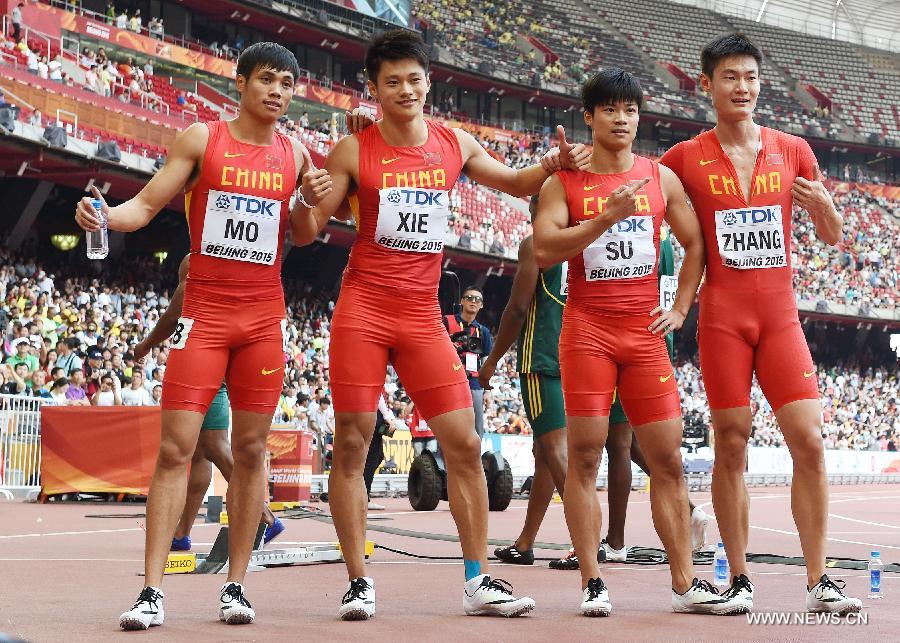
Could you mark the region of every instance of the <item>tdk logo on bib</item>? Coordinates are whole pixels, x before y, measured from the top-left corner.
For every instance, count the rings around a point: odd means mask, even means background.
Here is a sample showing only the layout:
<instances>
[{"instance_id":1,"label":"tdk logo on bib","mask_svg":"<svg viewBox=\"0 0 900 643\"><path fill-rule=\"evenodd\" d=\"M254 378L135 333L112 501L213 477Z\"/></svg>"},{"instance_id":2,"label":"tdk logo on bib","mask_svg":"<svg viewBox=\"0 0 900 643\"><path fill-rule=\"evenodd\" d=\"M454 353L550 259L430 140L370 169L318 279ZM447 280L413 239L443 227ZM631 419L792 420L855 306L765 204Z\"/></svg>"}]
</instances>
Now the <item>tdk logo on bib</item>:
<instances>
[{"instance_id":1,"label":"tdk logo on bib","mask_svg":"<svg viewBox=\"0 0 900 643\"><path fill-rule=\"evenodd\" d=\"M442 191L420 189L422 190L410 189L395 190L395 189L388 192L387 199L391 204L399 204L409 206L413 205L420 206L443 207L442 198L447 194Z\"/></svg>"},{"instance_id":2,"label":"tdk logo on bib","mask_svg":"<svg viewBox=\"0 0 900 643\"><path fill-rule=\"evenodd\" d=\"M260 214L272 217L279 216L274 210L276 206L280 206L280 202L269 199L261 199L244 195L230 194L220 194L215 200L215 208L221 210L226 210L238 213L249 214Z\"/></svg>"},{"instance_id":3,"label":"tdk logo on bib","mask_svg":"<svg viewBox=\"0 0 900 643\"><path fill-rule=\"evenodd\" d=\"M650 225L651 219L648 217L633 217L617 222L615 226L616 231L620 233L646 233L650 232Z\"/></svg>"},{"instance_id":4,"label":"tdk logo on bib","mask_svg":"<svg viewBox=\"0 0 900 643\"><path fill-rule=\"evenodd\" d=\"M732 226L740 222L742 225L755 225L773 222L780 223L780 206L775 207L725 211L723 219L726 225Z\"/></svg>"}]
</instances>

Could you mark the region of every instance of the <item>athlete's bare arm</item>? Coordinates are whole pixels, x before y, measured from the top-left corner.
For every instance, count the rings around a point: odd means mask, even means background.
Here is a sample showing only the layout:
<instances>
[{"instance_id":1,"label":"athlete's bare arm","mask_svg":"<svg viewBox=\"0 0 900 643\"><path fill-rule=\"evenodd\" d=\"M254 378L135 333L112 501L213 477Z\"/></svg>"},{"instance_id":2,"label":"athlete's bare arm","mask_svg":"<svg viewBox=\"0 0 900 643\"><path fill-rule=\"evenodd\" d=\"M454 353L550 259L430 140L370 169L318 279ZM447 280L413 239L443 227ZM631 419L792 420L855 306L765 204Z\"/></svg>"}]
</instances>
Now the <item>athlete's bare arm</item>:
<instances>
[{"instance_id":1,"label":"athlete's bare arm","mask_svg":"<svg viewBox=\"0 0 900 643\"><path fill-rule=\"evenodd\" d=\"M661 307L655 308L649 315L657 316L649 328L656 335L680 329L690 309L705 268L705 247L699 220L689 204L681 181L672 170L664 166L660 166L660 176L663 194L666 200L666 220L685 252L685 256L678 277L678 289L672 309L667 312Z\"/></svg>"},{"instance_id":2,"label":"athlete's bare arm","mask_svg":"<svg viewBox=\"0 0 900 643\"><path fill-rule=\"evenodd\" d=\"M534 258L532 236L528 236L520 244L518 255L518 268L513 280L510 297L501 317L498 333L491 351L485 360L478 374L479 381L485 389L490 389L490 380L493 376L500 358L506 353L518 337L533 297L540 273Z\"/></svg>"},{"instance_id":3,"label":"athlete's bare arm","mask_svg":"<svg viewBox=\"0 0 900 643\"><path fill-rule=\"evenodd\" d=\"M526 196L537 193L548 176L561 169L576 169L590 167L590 151L582 145L571 145L565 138L563 130L558 151L554 150L546 154L541 163L518 170L512 169L489 155L482 145L477 142L472 135L464 130L453 128L461 147L464 173L476 181L514 196Z\"/></svg>"},{"instance_id":4,"label":"athlete's bare arm","mask_svg":"<svg viewBox=\"0 0 900 643\"><path fill-rule=\"evenodd\" d=\"M797 177L792 186L792 194L795 204L809 212L814 224L817 237L824 242L833 246L842 240L843 218L837 210L832 197L821 181L811 181L801 177Z\"/></svg>"},{"instance_id":5,"label":"athlete's bare arm","mask_svg":"<svg viewBox=\"0 0 900 643\"><path fill-rule=\"evenodd\" d=\"M174 333L182 310L186 280L189 267L190 253L183 258L179 268L179 283L170 300L169 305L160 317L157 323L147 337L146 337L134 347L133 352L136 361L141 362L155 345L160 344Z\"/></svg>"},{"instance_id":6,"label":"athlete's bare arm","mask_svg":"<svg viewBox=\"0 0 900 643\"><path fill-rule=\"evenodd\" d=\"M323 172L329 177L330 189L318 203L310 203L315 206L311 210L298 201L290 215L292 237L295 245L302 246L312 243L331 218L335 217L341 220L348 220L351 215L345 201L358 184L359 152L359 144L356 136L347 136L339 141L328 155ZM311 188L317 179L314 172L305 174L303 178L303 189L305 195L307 186Z\"/></svg>"},{"instance_id":7,"label":"athlete's bare arm","mask_svg":"<svg viewBox=\"0 0 900 643\"><path fill-rule=\"evenodd\" d=\"M603 212L595 218L573 227L568 227L569 216L565 190L561 180L556 176L552 176L541 188L537 215L533 224L534 230L533 241L535 261L540 268L545 268L561 262L581 252L615 223L632 215L637 211L636 192L651 180L646 178L620 186L613 191L605 205Z\"/></svg>"},{"instance_id":8,"label":"athlete's bare arm","mask_svg":"<svg viewBox=\"0 0 900 643\"><path fill-rule=\"evenodd\" d=\"M204 123L195 123L178 135L169 150L165 165L158 172L136 196L115 207L109 208L96 186L92 186L93 198L104 200L102 210L106 213L108 230L130 232L144 227L183 190L189 187L197 179L209 137L209 130ZM86 230L98 230L100 223L87 196L80 200L76 209L76 220L80 227Z\"/></svg>"}]
</instances>

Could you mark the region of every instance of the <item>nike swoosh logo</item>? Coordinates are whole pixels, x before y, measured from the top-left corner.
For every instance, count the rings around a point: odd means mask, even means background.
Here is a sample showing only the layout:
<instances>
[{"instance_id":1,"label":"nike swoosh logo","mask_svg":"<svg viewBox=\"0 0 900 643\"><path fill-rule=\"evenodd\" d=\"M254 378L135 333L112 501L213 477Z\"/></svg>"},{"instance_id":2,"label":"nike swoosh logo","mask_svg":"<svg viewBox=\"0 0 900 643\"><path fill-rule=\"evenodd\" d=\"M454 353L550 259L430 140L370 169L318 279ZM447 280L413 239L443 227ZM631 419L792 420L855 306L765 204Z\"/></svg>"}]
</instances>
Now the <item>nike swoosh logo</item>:
<instances>
[{"instance_id":1,"label":"nike swoosh logo","mask_svg":"<svg viewBox=\"0 0 900 643\"><path fill-rule=\"evenodd\" d=\"M664 383L668 381L673 375L674 374L670 374L667 376L660 376L659 379L660 383Z\"/></svg>"},{"instance_id":2,"label":"nike swoosh logo","mask_svg":"<svg viewBox=\"0 0 900 643\"><path fill-rule=\"evenodd\" d=\"M804 371L803 374L805 378L809 378L813 376L816 372L817 371L813 371L808 373Z\"/></svg>"},{"instance_id":3,"label":"nike swoosh logo","mask_svg":"<svg viewBox=\"0 0 900 643\"><path fill-rule=\"evenodd\" d=\"M383 165L387 165L396 161L400 159L402 157L396 157L392 159L384 159L384 157L381 161Z\"/></svg>"},{"instance_id":4,"label":"nike swoosh logo","mask_svg":"<svg viewBox=\"0 0 900 643\"><path fill-rule=\"evenodd\" d=\"M463 365L459 364L454 364L453 367L454 371L457 371L461 369Z\"/></svg>"},{"instance_id":5,"label":"nike swoosh logo","mask_svg":"<svg viewBox=\"0 0 900 643\"><path fill-rule=\"evenodd\" d=\"M712 159L714 160L700 160L699 163L702 167L709 164L714 163L718 160L716 159Z\"/></svg>"},{"instance_id":6,"label":"nike swoosh logo","mask_svg":"<svg viewBox=\"0 0 900 643\"><path fill-rule=\"evenodd\" d=\"M261 374L265 376L268 375L272 374L282 369L284 367L277 367L277 368L269 370L269 369L262 368L261 370Z\"/></svg>"},{"instance_id":7,"label":"nike swoosh logo","mask_svg":"<svg viewBox=\"0 0 900 643\"><path fill-rule=\"evenodd\" d=\"M227 158L232 158L239 157L244 155L244 153L233 153L225 152L224 157Z\"/></svg>"},{"instance_id":8,"label":"nike swoosh logo","mask_svg":"<svg viewBox=\"0 0 900 643\"><path fill-rule=\"evenodd\" d=\"M584 186L584 191L589 191L597 188L601 186L603 184L597 184L589 186Z\"/></svg>"}]
</instances>

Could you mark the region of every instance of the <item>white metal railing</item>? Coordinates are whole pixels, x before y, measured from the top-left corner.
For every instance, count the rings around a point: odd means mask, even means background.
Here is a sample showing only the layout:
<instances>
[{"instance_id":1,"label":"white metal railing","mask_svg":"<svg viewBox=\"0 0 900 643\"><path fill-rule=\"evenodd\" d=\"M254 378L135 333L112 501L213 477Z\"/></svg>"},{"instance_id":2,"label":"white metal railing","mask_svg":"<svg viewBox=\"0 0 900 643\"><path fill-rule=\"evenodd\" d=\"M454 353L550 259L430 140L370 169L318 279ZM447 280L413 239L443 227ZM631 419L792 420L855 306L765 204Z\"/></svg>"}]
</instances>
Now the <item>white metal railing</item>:
<instances>
[{"instance_id":1,"label":"white metal railing","mask_svg":"<svg viewBox=\"0 0 900 643\"><path fill-rule=\"evenodd\" d=\"M56 122L58 126L64 126L65 129L68 135L74 136L78 129L78 115L73 112L61 109L56 109ZM66 119L62 119L64 115L70 117Z\"/></svg>"},{"instance_id":2,"label":"white metal railing","mask_svg":"<svg viewBox=\"0 0 900 643\"><path fill-rule=\"evenodd\" d=\"M23 489L38 489L40 485L41 454L40 435L41 424L40 417L41 406L48 401L41 398L0 394L0 490Z\"/></svg>"}]
</instances>

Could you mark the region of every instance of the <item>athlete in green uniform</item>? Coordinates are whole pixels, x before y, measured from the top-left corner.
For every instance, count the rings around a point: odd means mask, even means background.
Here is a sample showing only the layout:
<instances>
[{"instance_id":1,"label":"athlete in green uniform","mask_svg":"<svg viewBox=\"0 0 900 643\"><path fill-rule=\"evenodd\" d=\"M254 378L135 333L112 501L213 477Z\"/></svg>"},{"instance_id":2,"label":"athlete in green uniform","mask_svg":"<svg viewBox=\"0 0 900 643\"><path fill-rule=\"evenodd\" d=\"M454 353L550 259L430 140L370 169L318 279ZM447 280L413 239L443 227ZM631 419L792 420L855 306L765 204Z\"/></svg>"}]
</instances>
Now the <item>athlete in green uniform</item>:
<instances>
[{"instance_id":1,"label":"athlete in green uniform","mask_svg":"<svg viewBox=\"0 0 900 643\"><path fill-rule=\"evenodd\" d=\"M494 552L501 560L519 564L532 564L534 560L532 546L555 489L563 493L567 468L565 418L558 354L558 345L567 288L567 263L559 264L541 271L533 257L532 240L530 235L521 242L518 255L518 269L514 278L510 297L501 318L499 330L492 350L479 371L479 381L487 389L499 361L518 337L517 357L523 403L534 434L535 473L531 490L523 529L513 546L498 549ZM536 195L530 205L533 218L537 200Z\"/></svg>"},{"instance_id":2,"label":"athlete in green uniform","mask_svg":"<svg viewBox=\"0 0 900 643\"><path fill-rule=\"evenodd\" d=\"M610 427L606 445L608 456L608 492L609 512L607 536L601 540L600 558L610 562L625 562L627 558L627 549L624 542L624 534L627 506L632 484L631 461L646 473L648 468L638 443L633 437L632 428L618 398L616 398L610 412ZM659 269L661 300L660 305L665 307L666 292L670 293L669 306L674 299L674 293L677 287L673 278L675 271L674 248L667 228L661 228L660 235ZM708 523L708 516L691 502L692 548L696 551L702 548L705 543L705 529ZM571 549L569 555L559 560L550 562L550 567L556 569L578 569L578 559ZM669 332L665 337L670 359L674 366L674 333Z\"/></svg>"},{"instance_id":3,"label":"athlete in green uniform","mask_svg":"<svg viewBox=\"0 0 900 643\"><path fill-rule=\"evenodd\" d=\"M234 464L227 432L230 426L230 405L224 381L205 414L191 464L184 510L177 526L172 543L171 549L175 551L186 551L191 549L190 532L212 478L212 465L219 469L226 481L230 480ZM173 333L182 311L184 287L189 267L189 255L186 255L179 267L179 283L167 308L150 334L134 348L135 361L141 363L152 347L162 342ZM267 525L264 538L266 544L284 530L284 523L274 516L266 503L263 508L262 521Z\"/></svg>"}]
</instances>

